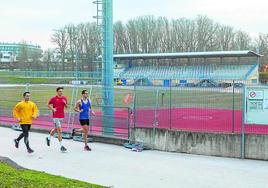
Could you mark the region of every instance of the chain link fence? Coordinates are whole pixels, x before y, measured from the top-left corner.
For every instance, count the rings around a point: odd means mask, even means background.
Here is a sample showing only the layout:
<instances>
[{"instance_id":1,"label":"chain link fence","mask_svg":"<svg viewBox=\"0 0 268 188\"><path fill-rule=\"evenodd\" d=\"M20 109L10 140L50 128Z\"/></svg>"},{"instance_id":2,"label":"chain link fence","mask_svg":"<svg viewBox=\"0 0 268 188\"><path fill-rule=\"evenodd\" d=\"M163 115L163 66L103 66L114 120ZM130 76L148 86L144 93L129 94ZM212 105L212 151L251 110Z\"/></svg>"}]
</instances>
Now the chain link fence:
<instances>
[{"instance_id":1,"label":"chain link fence","mask_svg":"<svg viewBox=\"0 0 268 188\"><path fill-rule=\"evenodd\" d=\"M63 85L41 84L25 84L23 85L9 85L11 86L2 85L0 94L2 99L0 102L0 125L5 126L12 126L18 124L12 116L12 110L16 104L23 99L23 92L27 91L31 91L31 100L37 104L39 111L39 115L37 119L33 121L33 128L45 130L49 130L54 128L51 111L47 108L47 103L51 97L56 95L56 88L60 86L64 86L64 94L67 98L69 107L65 111L65 117L62 126L63 132L72 132L72 128L80 128L79 117L79 113L74 112L75 102L81 98L81 93L83 89L87 89L89 92L93 109L96 115L91 117L90 133L96 135L109 135L115 137L127 139L129 138L130 121L130 113L131 113L129 105L123 105L123 100L125 96L130 91L118 88L115 93L117 97L115 100L115 106L103 106L103 100L102 93L103 87L95 85ZM103 112L104 109L112 111L113 115L105 115ZM108 119L108 123L104 123L104 119ZM113 120L113 124L110 124L111 120Z\"/></svg>"},{"instance_id":2,"label":"chain link fence","mask_svg":"<svg viewBox=\"0 0 268 188\"><path fill-rule=\"evenodd\" d=\"M56 95L56 88L60 86L64 86L64 94L67 98L69 102L69 109L66 109L66 113L63 125L63 130L69 132L74 128L80 127L78 119L78 114L73 111L75 102L81 97L81 91L86 88L89 92L93 107L96 114L91 120L91 133L98 135L108 135L123 138L129 138L130 128L150 128L169 129L181 131L215 133L241 133L242 126L243 96L243 87L237 87L235 80L227 87L192 86L186 85L171 84L163 86L147 86L135 81L130 81L131 85L119 86L114 86L114 106L104 106L106 98L103 94L104 87L100 85L76 85L40 84L8 85L2 85L0 95L2 99L0 102L0 123L3 125L12 125L16 124L12 116L12 110L15 104L22 100L22 95L24 91L31 91L31 99L36 103L39 109L39 117L34 122L32 126L41 129L51 129L53 126L51 113L47 106L47 102L52 96ZM264 126L252 125L245 125L245 133L252 134L268 134L268 128ZM113 113L107 115L102 112L106 109ZM169 83L176 83L176 80L169 80Z\"/></svg>"},{"instance_id":3,"label":"chain link fence","mask_svg":"<svg viewBox=\"0 0 268 188\"><path fill-rule=\"evenodd\" d=\"M134 125L136 127L169 129L195 132L228 133L241 133L242 125L243 97L243 84L234 81L227 86L229 87L201 86L179 85L171 84L167 86L142 86L138 85L134 87L135 98L134 103L135 110ZM246 127L246 133L263 134L268 134L268 128L261 131L257 126ZM169 83L175 83L177 80L169 80Z\"/></svg>"}]
</instances>

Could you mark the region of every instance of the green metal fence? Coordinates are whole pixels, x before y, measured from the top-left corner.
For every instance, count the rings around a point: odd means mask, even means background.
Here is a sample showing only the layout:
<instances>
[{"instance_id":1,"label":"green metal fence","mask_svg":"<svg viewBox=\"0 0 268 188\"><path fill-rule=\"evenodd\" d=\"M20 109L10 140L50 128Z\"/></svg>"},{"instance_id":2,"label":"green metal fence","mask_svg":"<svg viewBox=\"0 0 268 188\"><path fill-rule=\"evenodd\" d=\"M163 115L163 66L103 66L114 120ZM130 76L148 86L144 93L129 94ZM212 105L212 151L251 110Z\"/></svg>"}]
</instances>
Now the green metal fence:
<instances>
[{"instance_id":1,"label":"green metal fence","mask_svg":"<svg viewBox=\"0 0 268 188\"><path fill-rule=\"evenodd\" d=\"M89 91L93 109L96 113L96 116L92 116L91 123L92 123L91 130L92 134L116 137L127 139L129 138L130 120L130 109L129 105L123 105L123 99L128 90L118 88L116 91L116 95L115 106L102 106L103 100L101 93L102 93L103 87L96 85L64 85L64 94L68 100L69 108L65 110L65 117L63 123L63 130L66 132L71 132L73 128L79 128L79 114L74 112L73 107L74 109L75 102L81 98L81 90L86 89ZM0 100L0 124L11 126L18 123L12 118L12 110L16 103L23 100L22 92L31 91L31 100L37 104L39 111L39 116L33 124L33 128L43 129L47 130L53 128L52 117L51 113L47 106L47 102L51 97L56 95L56 88L62 85L40 84L26 84L22 85L9 85L11 86L2 85L1 88L0 97L5 100ZM103 108L111 109L115 112L113 116L105 116L103 113ZM109 121L113 119L115 123L110 130L109 128L109 122L105 126L102 121L105 117Z\"/></svg>"},{"instance_id":2,"label":"green metal fence","mask_svg":"<svg viewBox=\"0 0 268 188\"><path fill-rule=\"evenodd\" d=\"M172 129L180 131L201 132L226 133L241 133L242 119L242 104L243 88L237 87L231 83L231 86L225 88L221 87L202 87L198 86L194 87L173 85L165 86L144 86L140 85L114 86L114 106L109 108L114 108L114 113L113 117L121 119L125 124L125 129L130 128L127 126L139 128L140 127L149 128ZM50 117L50 112L47 107L47 100L56 94L56 87L61 85L38 84L22 85L2 86L0 94L1 99L0 104L1 114L12 116L11 111L15 104L22 99L22 94L25 90L29 90L32 95L32 100L36 102L40 110L40 115L47 117L47 121L51 122ZM88 89L93 106L101 116L105 98L103 96L103 86L97 85L65 85L64 92L68 99L70 104L74 104L80 97L82 89ZM252 126L248 126L245 131L246 133L263 134L268 134L268 130ZM66 111L65 123L73 125L72 118L77 119L77 114L73 115L73 105ZM130 95L132 98L128 102L124 102L125 98ZM108 124L111 119L107 117ZM116 122L113 127L117 126ZM135 81L130 83L136 83Z\"/></svg>"},{"instance_id":3,"label":"green metal fence","mask_svg":"<svg viewBox=\"0 0 268 188\"><path fill-rule=\"evenodd\" d=\"M227 88L217 87L192 87L171 85L167 87L161 86L156 87L152 86L147 87L143 86L136 86L134 91L135 95L135 126L140 127L161 128L203 132L220 132L229 133L240 132L242 120L242 88L237 88L233 85Z\"/></svg>"}]
</instances>

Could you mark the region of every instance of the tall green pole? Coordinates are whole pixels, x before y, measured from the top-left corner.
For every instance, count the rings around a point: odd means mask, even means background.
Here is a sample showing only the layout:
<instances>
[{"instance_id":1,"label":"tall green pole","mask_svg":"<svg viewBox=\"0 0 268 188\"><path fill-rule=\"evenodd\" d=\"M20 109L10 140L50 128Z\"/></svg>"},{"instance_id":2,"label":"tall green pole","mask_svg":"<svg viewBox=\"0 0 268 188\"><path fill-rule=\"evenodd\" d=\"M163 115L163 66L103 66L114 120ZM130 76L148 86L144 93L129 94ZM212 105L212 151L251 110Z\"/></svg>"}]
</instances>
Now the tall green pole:
<instances>
[{"instance_id":1,"label":"tall green pole","mask_svg":"<svg viewBox=\"0 0 268 188\"><path fill-rule=\"evenodd\" d=\"M232 90L233 88L232 93L232 133L234 133L234 129L235 115L234 111L235 109L235 90L234 85L235 83L233 79L233 86Z\"/></svg>"},{"instance_id":2,"label":"tall green pole","mask_svg":"<svg viewBox=\"0 0 268 188\"><path fill-rule=\"evenodd\" d=\"M102 57L102 65L103 95L103 105L102 109L103 113L103 121L102 119L103 127L103 133L106 135L113 135L114 133L114 94L113 81L114 83L113 76L113 0L102 0L102 16L103 20L102 27L102 46L103 50Z\"/></svg>"}]
</instances>

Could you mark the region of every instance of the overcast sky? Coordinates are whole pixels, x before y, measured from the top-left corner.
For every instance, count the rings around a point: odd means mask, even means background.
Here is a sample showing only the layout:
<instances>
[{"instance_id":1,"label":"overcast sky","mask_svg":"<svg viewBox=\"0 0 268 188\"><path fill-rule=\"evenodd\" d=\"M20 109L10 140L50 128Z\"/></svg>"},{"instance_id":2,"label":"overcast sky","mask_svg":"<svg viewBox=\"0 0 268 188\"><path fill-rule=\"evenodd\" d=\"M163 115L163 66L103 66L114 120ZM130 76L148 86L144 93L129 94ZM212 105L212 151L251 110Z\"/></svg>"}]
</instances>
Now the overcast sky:
<instances>
[{"instance_id":1,"label":"overcast sky","mask_svg":"<svg viewBox=\"0 0 268 188\"><path fill-rule=\"evenodd\" d=\"M114 6L114 21L121 20L125 22L129 19L139 16L146 15L165 16L171 19L184 17L189 18L195 18L198 14L205 15L219 23L232 26L238 29L248 32L251 36L255 36L259 33L268 33L268 0L256 0L252 1L246 0L196 0L113 0ZM96 9L91 0L45 0L41 1L37 0L0 0L0 42L18 42L22 40L39 44L45 49L52 46L50 39L53 30L70 23L78 24L82 22L93 21L92 17L95 13Z\"/></svg>"}]
</instances>

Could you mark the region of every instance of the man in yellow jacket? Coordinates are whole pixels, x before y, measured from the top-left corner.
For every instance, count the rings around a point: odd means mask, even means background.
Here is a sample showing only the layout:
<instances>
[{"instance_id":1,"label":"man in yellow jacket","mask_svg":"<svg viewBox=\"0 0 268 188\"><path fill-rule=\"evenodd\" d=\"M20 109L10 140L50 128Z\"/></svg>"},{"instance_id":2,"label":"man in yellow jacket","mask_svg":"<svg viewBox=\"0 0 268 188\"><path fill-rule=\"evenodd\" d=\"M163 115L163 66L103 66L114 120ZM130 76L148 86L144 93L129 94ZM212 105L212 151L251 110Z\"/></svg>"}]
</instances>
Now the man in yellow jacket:
<instances>
[{"instance_id":1,"label":"man in yellow jacket","mask_svg":"<svg viewBox=\"0 0 268 188\"><path fill-rule=\"evenodd\" d=\"M28 140L29 135L29 131L31 127L32 122L32 118L37 118L38 113L38 109L35 103L31 101L30 100L30 92L24 92L23 94L24 100L16 104L16 105L13 110L13 116L19 123L21 127L23 132L21 133L17 139L14 139L16 149L17 148L19 147L19 142L24 136L24 141L27 148L28 153L30 153L35 152L30 148L29 143L29 138Z\"/></svg>"}]
</instances>

